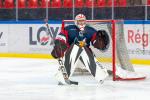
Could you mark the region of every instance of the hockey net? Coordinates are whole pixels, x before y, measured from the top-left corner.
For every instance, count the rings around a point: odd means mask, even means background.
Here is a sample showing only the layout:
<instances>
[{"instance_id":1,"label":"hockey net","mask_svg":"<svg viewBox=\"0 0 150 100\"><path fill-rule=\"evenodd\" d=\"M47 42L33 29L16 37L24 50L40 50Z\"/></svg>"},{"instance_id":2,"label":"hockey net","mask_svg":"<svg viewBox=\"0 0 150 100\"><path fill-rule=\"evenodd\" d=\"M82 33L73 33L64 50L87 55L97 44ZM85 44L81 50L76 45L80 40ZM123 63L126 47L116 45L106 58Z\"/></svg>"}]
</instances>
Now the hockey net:
<instances>
[{"instance_id":1,"label":"hockey net","mask_svg":"<svg viewBox=\"0 0 150 100\"><path fill-rule=\"evenodd\" d=\"M124 21L122 20L87 20L87 25L88 25L92 27L97 30L105 30L108 34L110 38L110 44L109 49L104 52L97 49L92 46L91 45L92 50L96 56L96 57L100 63L104 66L112 73L113 78L114 82L116 80L138 80L147 78L142 74L138 74L134 72L134 68L131 62L130 61L129 55L127 49L125 41L124 32ZM87 74L87 72L85 68L81 62L79 62L76 68L75 74ZM62 28L64 28L66 26L74 24L74 20L64 20L62 23ZM121 74L119 77L118 74Z\"/></svg>"}]
</instances>

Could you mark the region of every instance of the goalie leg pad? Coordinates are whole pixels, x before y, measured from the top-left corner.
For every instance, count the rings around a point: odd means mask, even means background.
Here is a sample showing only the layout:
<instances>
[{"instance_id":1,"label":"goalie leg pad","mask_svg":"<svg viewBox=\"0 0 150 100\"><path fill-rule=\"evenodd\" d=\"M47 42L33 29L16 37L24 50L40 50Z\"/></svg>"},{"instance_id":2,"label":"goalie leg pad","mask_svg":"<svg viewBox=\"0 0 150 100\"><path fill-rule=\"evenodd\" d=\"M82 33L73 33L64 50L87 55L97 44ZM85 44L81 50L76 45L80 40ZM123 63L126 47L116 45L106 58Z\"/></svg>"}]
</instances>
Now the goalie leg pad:
<instances>
[{"instance_id":1,"label":"goalie leg pad","mask_svg":"<svg viewBox=\"0 0 150 100\"><path fill-rule=\"evenodd\" d=\"M63 74L61 70L57 70L59 71L55 74L55 78L57 79L58 83L58 85L70 85L75 84L73 85L78 85L78 82L69 80L70 79L64 79L64 78Z\"/></svg>"},{"instance_id":2,"label":"goalie leg pad","mask_svg":"<svg viewBox=\"0 0 150 100\"><path fill-rule=\"evenodd\" d=\"M98 82L103 82L104 80L108 75L107 69L98 62L98 60L96 60L96 59L87 47L84 47L83 51L81 55L82 61L86 68L95 78Z\"/></svg>"},{"instance_id":3,"label":"goalie leg pad","mask_svg":"<svg viewBox=\"0 0 150 100\"><path fill-rule=\"evenodd\" d=\"M56 72L55 77L59 83L63 84L67 84L65 81L64 77L61 70L59 69L57 73Z\"/></svg>"},{"instance_id":4,"label":"goalie leg pad","mask_svg":"<svg viewBox=\"0 0 150 100\"><path fill-rule=\"evenodd\" d=\"M66 69L68 76L71 76L73 73L78 62L80 55L83 50L80 48L78 48L80 47L74 44L66 51L65 58L65 60L64 65Z\"/></svg>"}]
</instances>

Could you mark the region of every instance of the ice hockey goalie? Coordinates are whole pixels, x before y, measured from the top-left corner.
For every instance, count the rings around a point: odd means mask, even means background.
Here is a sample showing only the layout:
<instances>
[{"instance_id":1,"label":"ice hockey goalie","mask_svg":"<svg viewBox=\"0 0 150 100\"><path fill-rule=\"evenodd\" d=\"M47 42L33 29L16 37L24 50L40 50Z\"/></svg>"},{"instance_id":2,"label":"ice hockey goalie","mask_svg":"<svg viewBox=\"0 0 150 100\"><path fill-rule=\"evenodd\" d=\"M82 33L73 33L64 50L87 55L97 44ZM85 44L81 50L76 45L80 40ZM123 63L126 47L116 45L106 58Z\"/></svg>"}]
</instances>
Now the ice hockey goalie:
<instances>
[{"instance_id":1,"label":"ice hockey goalie","mask_svg":"<svg viewBox=\"0 0 150 100\"><path fill-rule=\"evenodd\" d=\"M54 48L51 53L54 58L58 58L62 57L64 60L64 65L67 73L69 77L70 76L72 75L79 60L82 62L85 67L98 82L103 82L107 77L109 75L106 68L97 60L92 51L90 48L91 44L95 48L103 52L105 52L109 47L110 43L110 39L107 32L104 30L98 30L98 31L91 27L86 24L86 17L82 14L78 14L75 18L75 25L69 25L67 26L59 33L55 39L55 44ZM118 73L118 76L120 76L120 73ZM118 70L121 70L123 72L121 68ZM122 73L121 74L123 77ZM59 77L58 75L57 77Z\"/></svg>"}]
</instances>

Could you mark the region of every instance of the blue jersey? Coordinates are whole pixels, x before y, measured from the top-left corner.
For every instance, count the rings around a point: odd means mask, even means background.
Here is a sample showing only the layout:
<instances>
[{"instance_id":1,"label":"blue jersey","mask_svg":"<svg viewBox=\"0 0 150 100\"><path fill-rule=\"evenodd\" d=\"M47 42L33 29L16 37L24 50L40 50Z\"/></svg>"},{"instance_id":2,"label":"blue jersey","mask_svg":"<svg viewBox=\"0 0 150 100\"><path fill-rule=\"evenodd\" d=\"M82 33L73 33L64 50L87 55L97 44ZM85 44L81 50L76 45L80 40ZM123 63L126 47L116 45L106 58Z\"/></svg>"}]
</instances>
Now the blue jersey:
<instances>
[{"instance_id":1,"label":"blue jersey","mask_svg":"<svg viewBox=\"0 0 150 100\"><path fill-rule=\"evenodd\" d=\"M60 33L58 37L60 38L58 39L65 40L66 43L70 45L73 43L77 43L79 41L85 41L87 46L89 47L90 46L90 42L94 42L92 41L95 40L96 35L97 31L93 28L89 26L85 26L84 31L80 31L80 29L75 25L70 25L66 27L65 27L63 31Z\"/></svg>"}]
</instances>

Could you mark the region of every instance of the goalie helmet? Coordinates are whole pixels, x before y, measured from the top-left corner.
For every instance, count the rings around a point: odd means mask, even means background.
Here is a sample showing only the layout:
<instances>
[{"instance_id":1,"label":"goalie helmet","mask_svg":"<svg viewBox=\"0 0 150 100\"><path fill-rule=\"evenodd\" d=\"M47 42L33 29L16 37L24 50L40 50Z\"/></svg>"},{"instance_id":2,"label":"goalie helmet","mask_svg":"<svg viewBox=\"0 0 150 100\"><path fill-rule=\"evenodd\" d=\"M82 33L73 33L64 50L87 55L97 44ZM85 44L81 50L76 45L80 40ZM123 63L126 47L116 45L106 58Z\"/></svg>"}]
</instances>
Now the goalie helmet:
<instances>
[{"instance_id":1,"label":"goalie helmet","mask_svg":"<svg viewBox=\"0 0 150 100\"><path fill-rule=\"evenodd\" d=\"M78 14L75 18L75 26L76 24L78 28L82 31L83 31L85 26L86 26L86 19L85 15L81 14Z\"/></svg>"}]
</instances>

